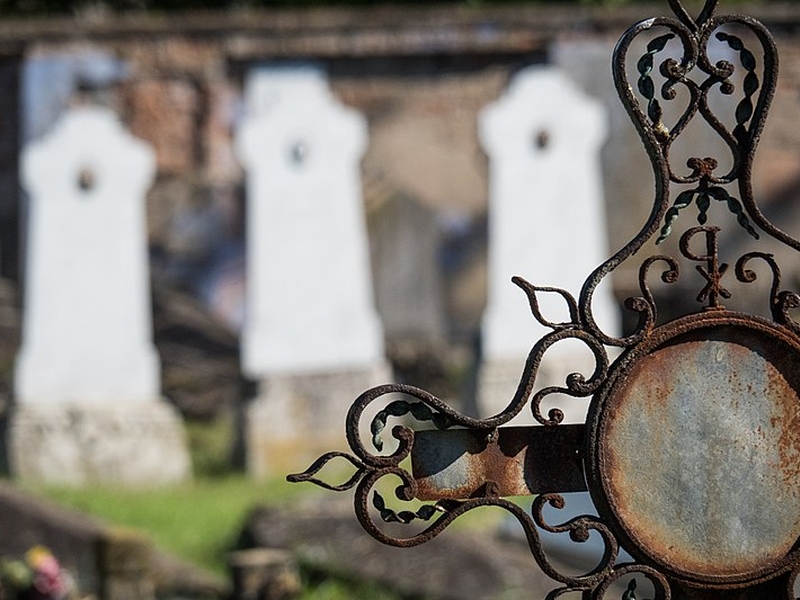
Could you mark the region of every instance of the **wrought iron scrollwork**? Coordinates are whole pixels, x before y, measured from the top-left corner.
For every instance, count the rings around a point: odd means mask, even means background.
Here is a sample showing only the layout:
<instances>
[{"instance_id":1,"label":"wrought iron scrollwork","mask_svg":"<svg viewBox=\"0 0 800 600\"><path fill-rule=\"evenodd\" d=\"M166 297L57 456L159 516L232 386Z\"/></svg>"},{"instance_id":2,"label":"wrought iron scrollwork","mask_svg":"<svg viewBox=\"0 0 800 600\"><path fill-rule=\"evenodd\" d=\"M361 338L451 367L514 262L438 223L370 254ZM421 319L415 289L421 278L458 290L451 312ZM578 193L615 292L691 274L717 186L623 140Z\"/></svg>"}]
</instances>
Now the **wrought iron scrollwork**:
<instances>
[{"instance_id":1,"label":"wrought iron scrollwork","mask_svg":"<svg viewBox=\"0 0 800 600\"><path fill-rule=\"evenodd\" d=\"M397 499L407 502L417 498L417 483L411 475L401 464L409 455L414 439L414 430L404 425L394 426L392 435L398 443L397 448L388 456L373 454L362 441L360 422L368 405L386 396L402 394L416 398L415 402L394 400L370 422L373 446L384 446L373 437L384 431L387 417L414 416L443 428L458 427L484 430L490 437L498 426L512 419L525 405L526 383L506 410L492 418L479 420L455 412L440 400L421 389L400 384L379 386L367 391L359 397L351 408L346 421L347 436L353 455L340 452L329 452L319 458L306 472L288 476L291 482L310 482L335 491L345 491L355 487L355 510L357 518L366 531L381 542L398 547L412 547L433 539L461 515L476 508L491 506L502 508L511 514L521 523L535 561L548 576L574 589L590 589L611 573L618 551L618 544L608 528L595 517L581 517L559 525L549 525L542 514L545 503L559 510L564 507L564 498L558 495L540 495L534 503L531 516L517 504L495 495L489 487L481 497L458 501L443 500L412 510L395 511L374 487L381 479L393 476L401 481L394 491ZM567 532L575 542L586 542L590 531L597 531L605 542L606 550L597 567L590 573L578 576L565 576L552 565L543 549L537 527L550 532ZM332 460L347 460L356 470L344 484L334 485L323 482L315 476ZM375 509L381 522L407 524L422 521L430 523L422 532L403 537L386 533L372 516L371 509ZM607 359L589 381L576 374L565 389L577 394L588 395L607 368ZM531 380L535 377L536 363L549 345L556 342L550 340L543 345L530 361ZM563 331L553 332L555 337L570 335L579 339L586 334ZM561 421L561 416L551 415L550 425Z\"/></svg>"},{"instance_id":2,"label":"wrought iron scrollwork","mask_svg":"<svg viewBox=\"0 0 800 600\"><path fill-rule=\"evenodd\" d=\"M669 236L682 211L694 203L698 207L697 222L705 226L712 200L724 204L744 230L758 240L758 230L799 251L800 243L767 220L756 204L752 190L752 164L776 86L778 57L774 41L761 23L747 16L715 16L717 2L707 0L697 18L693 19L680 1L669 1L676 18L661 17L644 21L631 28L621 38L614 53L613 74L617 90L640 135L652 164L655 177L655 195L652 212L644 226L630 242L596 270L587 280L582 291L579 306L582 323L605 344L627 348L640 342L652 325L653 303L636 299L627 302L628 308L640 313L639 325L631 335L621 338L606 335L595 323L592 311L592 297L599 283L623 262L638 252L661 229L656 243L662 242ZM732 168L726 173L718 173L719 159L712 157L692 157L687 161L688 173L678 173L670 161L670 152L675 142L694 119L700 119L717 134L729 150ZM728 97L738 93L733 77L738 67L742 71L740 96L734 112L735 126L729 129L711 108L708 97L713 89ZM638 78L634 86L628 77L628 56L635 40L648 33L654 35L636 64ZM673 125L664 122L664 103L676 101L679 85L687 92L688 102ZM709 46L712 40L725 45L736 55L739 65L723 60L713 62L709 57ZM734 27L744 28L760 44L761 58L745 45L744 39L728 30ZM670 204L672 186L692 186L678 194ZM671 51L676 44L681 52L676 58ZM664 80L660 87L655 82L656 73ZM728 189L732 184L739 188L736 195ZM656 36L659 29L667 32Z\"/></svg>"},{"instance_id":3,"label":"wrought iron scrollwork","mask_svg":"<svg viewBox=\"0 0 800 600\"><path fill-rule=\"evenodd\" d=\"M510 422L529 404L534 419L546 427L559 427L565 416L558 408L542 413L543 399L555 394L594 399L600 407L609 385L622 385L621 366L630 366L638 354L660 349L659 343L702 329L698 313L675 326L678 333L659 331L657 302L649 284L658 268L662 284L675 284L681 276L680 260L663 253L644 258L639 266L640 295L626 299L625 306L639 316L633 332L620 338L605 333L595 320L591 303L597 287L625 261L639 253L648 242L664 243L691 206L696 205L698 226L689 227L678 239L679 259L692 262L703 281L696 300L721 323L766 335L772 326L758 319L754 324L740 315L726 311L722 303L732 297L727 282L732 280L729 264L720 261L718 235L722 227L708 224L713 201L725 206L736 226L757 240L764 234L797 251L800 243L767 220L757 206L752 193L752 163L775 90L778 64L775 43L762 24L746 16L716 16L717 0L707 0L694 19L680 0L667 0L675 16L650 19L633 26L621 38L614 52L613 75L617 91L643 142L656 178L652 210L638 234L587 277L578 300L566 290L535 285L516 276L513 281L527 296L533 317L549 330L530 350L515 394L503 411L482 420L456 412L440 399L417 387L399 384L379 386L364 392L353 404L346 418L346 435L352 454L331 452L318 459L306 472L288 477L292 481L308 481L336 491L355 489L355 512L361 524L376 539L394 546L415 546L434 538L465 512L484 506L501 507L520 521L535 561L546 574L562 585L546 596L551 600L576 592L594 600L606 599L613 585L628 581L624 599L635 600L637 577L648 579L655 591L654 600L671 600L671 580L647 561L618 564L621 541L631 541L625 532L602 518L583 515L555 525L544 518L545 508L564 509L565 497L557 493L542 493L535 498L530 512L499 496L491 481L472 497L444 500L396 512L374 487L384 477L398 478L395 497L403 502L418 499L418 483L403 465L411 455L416 433L405 422L390 429L397 446L390 454L381 454L389 419L412 419L442 429L467 429L496 440L498 428ZM753 262L762 261L772 273L768 304L774 323L800 336L800 327L789 313L800 306L800 295L782 288L780 269L773 254L752 250L737 260L733 272L737 281L748 285L758 279ZM539 531L568 534L575 543L586 542L593 531L603 540L603 553L590 573L567 577L555 568L543 550ZM592 374L571 373L562 385L533 390L541 364L550 348L566 339L584 343L595 359ZM681 171L669 161L674 144L695 119L712 129L725 145L731 167L720 173L720 157L690 157ZM315 476L332 460L347 460L356 471L341 485L326 484ZM563 300L569 317L566 321L552 320L541 311L541 294L554 294ZM427 524L422 532L400 537L386 533L374 520L375 511L382 522ZM735 99L733 114L722 119L713 112L708 96L713 92ZM739 64L710 58L709 45L724 45ZM689 101L677 110L673 123L668 123L666 107L680 96ZM649 35L639 59L628 60L636 39ZM368 407L385 400L366 428L361 423ZM780 563L784 573L792 569L789 586L796 580L800 565ZM621 360L610 365L609 348L624 349ZM369 429L374 453L362 440L361 429ZM610 506L601 499L597 506L601 516ZM635 63L635 82L629 78ZM747 46L755 41L759 52ZM398 394L412 399L391 399ZM699 250L697 239L706 242ZM595 413L593 424L601 422Z\"/></svg>"}]
</instances>

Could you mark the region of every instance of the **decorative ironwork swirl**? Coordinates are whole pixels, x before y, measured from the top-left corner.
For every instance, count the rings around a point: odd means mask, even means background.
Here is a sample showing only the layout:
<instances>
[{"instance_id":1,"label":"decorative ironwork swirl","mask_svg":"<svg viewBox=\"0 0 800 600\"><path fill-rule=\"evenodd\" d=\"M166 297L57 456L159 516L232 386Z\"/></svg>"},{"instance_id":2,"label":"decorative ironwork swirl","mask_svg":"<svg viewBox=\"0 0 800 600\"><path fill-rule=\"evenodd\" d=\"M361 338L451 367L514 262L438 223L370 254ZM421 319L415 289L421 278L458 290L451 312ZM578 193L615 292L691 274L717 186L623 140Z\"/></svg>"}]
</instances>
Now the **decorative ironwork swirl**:
<instances>
[{"instance_id":1,"label":"decorative ironwork swirl","mask_svg":"<svg viewBox=\"0 0 800 600\"><path fill-rule=\"evenodd\" d=\"M513 281L527 293L534 318L553 331L538 342L530 352L517 391L506 408L493 417L478 419L461 414L433 395L417 387L401 384L386 384L366 391L353 402L346 419L346 436L353 455L332 451L321 457L303 473L288 476L291 482L310 482L335 491L346 491L355 487L355 512L360 523L369 534L383 543L401 547L417 546L435 537L464 512L485 506L497 506L513 514L521 524L536 562L547 575L573 589L590 589L611 572L618 553L618 544L606 526L594 517L581 517L560 525L551 526L543 519L542 510L545 502L556 508L563 508L564 502L560 496L540 496L530 517L518 505L493 495L489 487L483 497L457 501L445 500L413 510L394 511L375 487L379 480L390 476L401 480L394 493L398 500L409 502L417 497L417 485L413 476L400 465L411 454L415 432L407 426L397 425L390 430L398 446L388 455L374 453L362 439L362 420L368 407L386 398L400 394L413 400L391 400L369 421L370 443L378 453L384 450L382 435L386 432L389 419L411 417L421 422L429 422L439 429L458 427L485 431L490 435L517 416L530 401L534 417L544 425L557 425L565 418L561 410L553 408L545 418L540 409L543 398L556 393L588 398L607 377L609 362L604 345L584 330L578 319L577 303L568 292L555 288L539 288L517 277ZM565 576L552 566L544 553L536 526L551 532L568 532L576 542L586 541L591 530L597 531L605 541L606 549L597 568L583 576ZM565 386L549 386L531 395L542 360L550 347L565 339L576 339L584 343L595 356L595 371L588 377L580 373L572 373L566 378ZM564 323L551 322L541 313L538 298L540 293L557 293L567 302L571 321ZM316 476L328 463L335 460L345 460L355 468L354 475L339 485L325 483ZM416 521L432 521L422 532L406 537L397 537L386 533L373 518L374 511L384 523L409 524Z\"/></svg>"},{"instance_id":2,"label":"decorative ironwork swirl","mask_svg":"<svg viewBox=\"0 0 800 600\"><path fill-rule=\"evenodd\" d=\"M524 406L525 402L512 403L506 411L489 419L478 420L455 412L440 400L421 389L400 384L379 386L367 391L358 398L351 408L346 420L347 438L353 455L342 452L328 452L315 461L306 471L286 477L291 482L311 482L330 490L345 491L355 487L355 513L363 528L376 539L391 546L410 547L425 543L438 535L460 516L468 511L485 506L499 507L511 513L521 524L533 556L539 566L548 576L572 589L591 589L606 577L611 576L620 547L609 528L595 517L583 516L555 526L547 523L543 515L545 504L561 510L564 506L564 498L556 494L539 495L535 501L530 516L519 505L488 492L482 497L459 500L443 500L412 510L395 511L389 507L381 494L374 489L383 477L395 477L401 482L395 489L396 498L407 503L417 497L417 484L412 475L400 465L409 455L415 438L413 430L400 424L391 430L399 445L390 455L373 454L363 442L360 433L360 422L366 408L373 402L386 396L400 393L416 398L416 402L394 400L373 419L370 427L373 445L384 447L375 437L385 430L387 417L416 416L443 428L457 425L485 430L491 436L498 425L512 418ZM587 542L591 531L596 531L603 539L605 549L597 567L587 574L575 576L564 575L554 567L545 554L537 527L553 533L568 533L575 542ZM315 476L333 460L346 460L356 471L344 482L337 485L324 482ZM373 517L375 512L383 523L409 524L415 521L432 521L423 531L404 537L387 534ZM584 381L574 386L586 385Z\"/></svg>"},{"instance_id":3,"label":"decorative ironwork swirl","mask_svg":"<svg viewBox=\"0 0 800 600\"><path fill-rule=\"evenodd\" d=\"M592 599L601 600L606 597L611 586L617 581L622 580L637 574L642 575L652 583L655 589L655 596L652 600L670 600L672 596L668 581L665 577L654 569L646 566L635 564L621 564L616 566L612 575L604 580L602 584L593 592ZM623 595L622 600L636 600L634 593L636 589L636 579L630 579L626 593Z\"/></svg>"},{"instance_id":4,"label":"decorative ironwork swirl","mask_svg":"<svg viewBox=\"0 0 800 600\"><path fill-rule=\"evenodd\" d=\"M800 294L786 290L781 290L781 272L777 262L772 254L760 252L750 252L741 257L737 263L735 269L737 279L744 283L751 283L757 280L756 272L747 268L748 263L755 259L760 259L768 265L772 273L772 281L770 291L770 304L771 314L774 321L783 325L792 330L795 334L800 334L800 326L789 312L800 307Z\"/></svg>"},{"instance_id":5,"label":"decorative ironwork swirl","mask_svg":"<svg viewBox=\"0 0 800 600\"><path fill-rule=\"evenodd\" d=\"M385 477L400 480L393 493L398 500L409 503L418 497L418 483L402 465L411 455L415 434L405 423L390 428L397 448L384 455L384 439L390 420L412 418L440 429L465 428L496 437L498 428L514 419L529 404L534 418L544 426L559 426L565 415L557 407L542 415L543 399L555 394L584 398L594 395L609 379L608 347L634 348L655 329L659 312L649 282L658 266L662 283L674 284L680 276L679 263L668 255L646 257L639 267L640 295L626 299L625 306L639 316L633 333L618 338L604 333L593 317L592 299L599 284L654 237L657 244L669 237L679 219L695 204L699 226L690 228L680 237L679 248L685 258L702 264L695 268L707 280L697 299L711 310L721 308L720 300L731 296L721 282L729 266L718 261L718 228L706 225L713 200L725 205L738 226L756 239L763 233L798 251L800 243L770 223L759 210L753 198L751 179L753 160L776 85L778 59L773 39L759 22L744 16L715 16L718 0L707 0L697 18L692 18L680 0L667 0L676 17L651 19L637 24L622 36L615 50L613 71L615 86L643 142L655 173L655 194L652 211L637 235L587 277L578 300L563 289L537 286L517 277L512 281L526 293L534 319L550 330L530 350L515 394L503 411L482 420L462 414L423 389L401 384L382 385L366 391L355 400L346 417L346 437L352 453L328 452L302 473L288 476L289 481L307 481L335 491L355 490L355 513L364 530L383 543L403 547L417 546L437 536L462 514L483 506L498 506L513 515L521 524L537 565L561 586L546 595L548 600L580 592L583 598L606 599L614 582L628 582L624 600L636 600L636 575L651 581L657 600L671 600L671 587L665 576L646 564L616 564L620 545L611 528L598 517L584 515L556 525L544 518L544 508L564 509L565 498L558 494L541 494L534 500L530 515L518 505L500 497L488 483L480 496L459 500L442 500L405 510L393 510L375 486ZM591 572L573 577L560 573L546 557L538 531L567 534L576 543L586 542L594 531L603 540L604 552ZM549 386L533 392L539 368L549 349L565 340L579 340L593 354L595 365L592 374L571 373L562 386ZM713 157L691 157L684 172L673 167L669 156L676 141L694 119L701 120L717 134L731 153L731 170L718 172L720 161ZM800 305L800 295L781 289L781 274L773 255L751 251L740 258L734 267L737 280L749 284L758 279L751 263L762 260L771 270L770 308L774 320L800 335L800 327L789 314ZM737 98L731 130L711 109L708 96L714 91ZM316 476L331 461L347 461L355 472L341 484L328 484ZM565 302L568 321L551 320L541 311L541 294L555 294ZM633 84L628 77L628 55L636 38L652 35L636 65L637 79ZM400 537L385 532L376 520L385 523L425 523L423 531ZM679 87L689 101L672 125L665 122L664 102L676 102ZM738 66L722 60L713 63L709 56L710 41L726 45L737 58ZM730 27L747 29L760 46L760 59ZM701 233L706 238L705 255L690 249L690 240ZM365 428L362 419L375 402L385 402ZM369 429L371 449L362 438L362 431ZM741 90L732 80L741 69ZM672 189L680 190L671 203ZM791 585L799 574L792 572Z\"/></svg>"},{"instance_id":6,"label":"decorative ironwork swirl","mask_svg":"<svg viewBox=\"0 0 800 600\"><path fill-rule=\"evenodd\" d=\"M598 341L594 335L585 331L579 320L577 302L567 291L556 288L535 286L520 277L514 277L512 281L522 289L528 297L533 316L542 325L554 331L541 338L534 346L529 354L515 395L511 403L501 414L516 410L519 405L525 403L532 390L543 359L550 348L557 343L569 339L575 339L583 342L595 357L595 370L588 379L582 373L571 373L566 379L565 386L548 386L536 392L531 399L531 410L534 417L539 423L546 425L557 425L564 420L564 412L557 408L551 409L546 418L541 411L541 406L544 399L550 395L559 394L575 397L586 397L592 394L606 378L609 365L608 355L602 343ZM543 315L539 307L538 294L544 292L555 293L561 296L566 302L571 319L569 322L556 323L549 320Z\"/></svg>"},{"instance_id":7,"label":"decorative ironwork swirl","mask_svg":"<svg viewBox=\"0 0 800 600\"><path fill-rule=\"evenodd\" d=\"M671 600L672 596L668 582L664 576L650 567L634 564L619 564L597 587L582 591L589 592L591 600L609 600L609 591L612 585L618 581L636 575L641 575L652 582L656 595L652 600ZM562 596L573 596L574 592L582 589L567 586L552 590L544 600L554 600ZM627 590L622 594L622 600L640 600L636 595L638 584L636 577L628 580ZM611 596L615 599L619 597Z\"/></svg>"},{"instance_id":8,"label":"decorative ironwork swirl","mask_svg":"<svg viewBox=\"0 0 800 600\"><path fill-rule=\"evenodd\" d=\"M778 66L778 55L773 39L761 23L747 16L715 16L718 1L707 0L697 18L693 19L679 0L669 0L676 18L663 17L646 20L629 29L621 38L614 52L613 73L616 89L644 144L655 174L655 196L652 210L644 226L632 240L593 272L583 286L578 307L584 328L608 346L631 347L641 341L653 325L655 308L651 298L635 299L626 303L629 309L639 313L639 324L632 334L619 338L605 334L594 320L592 298L600 282L639 250L660 231L657 243L666 239L683 211L693 204L698 207L697 221L704 226L712 200L724 204L740 227L757 239L760 231L799 251L800 243L767 220L756 204L752 190L752 164L776 86ZM729 150L732 166L728 172L718 173L719 159L712 157L692 157L687 162L688 172L680 173L669 160L672 147L691 122L699 118L717 134ZM736 125L730 130L710 107L709 96L713 90L727 96L739 96L733 116ZM685 90L689 100L674 124L665 123L663 102L676 102L678 86ZM653 35L636 64L638 79L632 83L628 77L629 53L635 40L645 35ZM725 45L736 55L739 65L723 60L713 62L708 55L711 41ZM745 28L759 44L760 59L731 28ZM691 186L679 193L671 204L672 186ZM741 89L732 81L737 69L741 71ZM664 82L658 87L655 78L657 73ZM737 186L737 194L727 188Z\"/></svg>"}]
</instances>

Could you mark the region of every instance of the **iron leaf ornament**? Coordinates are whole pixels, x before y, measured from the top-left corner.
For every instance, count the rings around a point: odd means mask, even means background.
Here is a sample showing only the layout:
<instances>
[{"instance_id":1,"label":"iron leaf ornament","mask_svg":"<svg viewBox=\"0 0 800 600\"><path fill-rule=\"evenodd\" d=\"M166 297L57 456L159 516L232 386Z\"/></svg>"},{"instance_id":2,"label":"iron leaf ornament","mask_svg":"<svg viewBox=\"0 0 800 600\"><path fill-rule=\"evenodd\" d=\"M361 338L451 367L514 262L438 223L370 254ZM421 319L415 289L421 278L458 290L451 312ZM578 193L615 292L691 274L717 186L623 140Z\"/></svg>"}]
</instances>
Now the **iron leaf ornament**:
<instances>
[{"instance_id":1,"label":"iron leaf ornament","mask_svg":"<svg viewBox=\"0 0 800 600\"><path fill-rule=\"evenodd\" d=\"M555 581L545 600L579 594L585 600L640 597L636 582L649 581L654 600L791 599L800 568L800 328L790 315L800 304L800 295L784 288L776 256L758 249L723 261L719 240L724 230L745 230L752 244L768 239L798 251L800 243L766 219L752 195L753 161L777 84L778 56L773 38L761 23L747 16L718 16L716 0L707 0L694 18L680 0L667 0L674 16L643 20L624 33L613 52L612 70L615 87L641 138L656 177L652 209L640 232L587 277L577 299L566 290L512 280L526 295L534 318L549 330L530 350L515 394L503 411L482 420L461 414L425 390L399 383L370 388L355 400L346 417L346 435L351 453L327 452L305 472L287 477L292 482L311 482L336 491L355 489L355 514L368 533L385 544L409 548L433 539L463 513L485 505L503 508L520 522L536 565ZM677 255L648 254L638 262L640 295L626 299L625 308L638 316L635 328L621 338L603 331L593 318L592 301L595 289L623 263L636 257L649 241L659 245L671 236L694 204L697 218L678 236ZM533 387L547 349L565 340L578 340L594 355L594 372L570 374L561 386ZM543 549L541 531L567 535L578 545L595 536L604 546L593 569L579 575L561 573ZM659 325L656 299L649 285L656 273L665 286L678 282L687 263L700 283L696 311ZM734 285L756 282L756 263L769 271L769 319L725 308ZM691 156L683 167L670 161L673 147L693 122L710 128L722 141L726 156ZM554 395L586 399L589 412L585 424L565 425L558 407L543 413L544 400ZM554 524L547 515L566 507L565 492L588 490L599 516L584 515ZM331 460L349 461L355 473L339 485L323 483L316 474ZM567 305L569 321L552 322L540 311L540 294L557 294ZM394 493L398 501L417 502L409 510L394 511L375 485L386 477L398 480ZM381 522L424 525L402 538L381 528ZM526 408L541 426L524 428L506 426ZM727 113L714 113L711 95L729 99ZM529 511L507 498L524 494L535 496ZM709 225L711 207L716 203L725 209L720 224ZM383 448L390 421L402 419L390 429L394 450ZM722 48L731 60L712 60L710 48ZM383 404L369 423L361 424L373 403ZM408 426L409 418L428 427L423 432ZM621 547L634 561L620 561ZM622 350L611 363L610 349Z\"/></svg>"}]
</instances>

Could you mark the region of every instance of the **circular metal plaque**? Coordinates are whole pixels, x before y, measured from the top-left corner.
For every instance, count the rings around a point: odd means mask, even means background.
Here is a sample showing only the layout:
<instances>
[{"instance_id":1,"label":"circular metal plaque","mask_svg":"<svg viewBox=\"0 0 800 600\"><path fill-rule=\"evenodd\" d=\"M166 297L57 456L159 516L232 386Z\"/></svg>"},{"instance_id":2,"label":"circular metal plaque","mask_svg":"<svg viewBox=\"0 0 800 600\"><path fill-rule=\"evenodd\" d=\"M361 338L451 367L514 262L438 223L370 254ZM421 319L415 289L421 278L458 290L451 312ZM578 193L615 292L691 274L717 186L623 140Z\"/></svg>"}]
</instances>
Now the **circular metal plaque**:
<instances>
[{"instance_id":1,"label":"circular metal plaque","mask_svg":"<svg viewBox=\"0 0 800 600\"><path fill-rule=\"evenodd\" d=\"M589 424L588 469L597 505L610 511L611 522L638 557L690 581L719 584L748 581L780 572L800 539L800 344L788 330L758 319L726 312L690 316L659 329L621 360L604 389L594 399Z\"/></svg>"}]
</instances>

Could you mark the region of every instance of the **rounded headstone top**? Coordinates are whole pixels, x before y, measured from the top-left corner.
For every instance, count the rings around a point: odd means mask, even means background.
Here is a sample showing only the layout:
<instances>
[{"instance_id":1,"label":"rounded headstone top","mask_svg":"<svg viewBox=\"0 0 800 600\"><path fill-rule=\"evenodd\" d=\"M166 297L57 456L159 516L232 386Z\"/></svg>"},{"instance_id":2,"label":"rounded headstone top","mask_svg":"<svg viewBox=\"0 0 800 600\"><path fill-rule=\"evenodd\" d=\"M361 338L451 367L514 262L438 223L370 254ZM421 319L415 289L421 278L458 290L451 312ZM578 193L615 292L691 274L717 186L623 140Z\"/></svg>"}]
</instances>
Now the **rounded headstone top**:
<instances>
[{"instance_id":1,"label":"rounded headstone top","mask_svg":"<svg viewBox=\"0 0 800 600\"><path fill-rule=\"evenodd\" d=\"M22 154L21 167L22 183L25 189L34 196L46 198L61 198L70 193L80 194L92 190L119 196L121 190L123 195L139 196L145 193L155 174L155 153L147 143L131 135L123 126L117 114L109 108L98 106L81 106L71 108L64 113L50 132L26 146ZM91 172L92 185L88 187L80 183Z\"/></svg>"}]
</instances>

